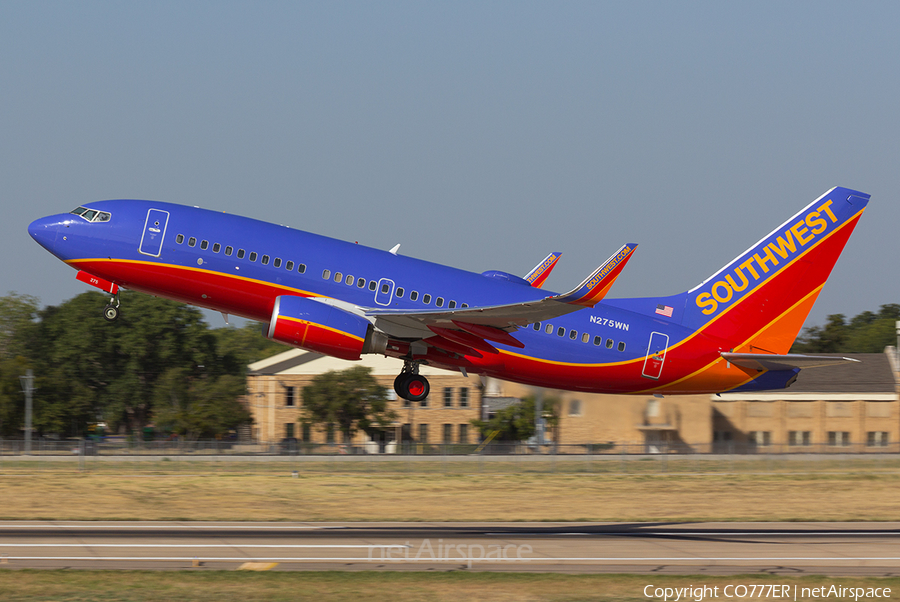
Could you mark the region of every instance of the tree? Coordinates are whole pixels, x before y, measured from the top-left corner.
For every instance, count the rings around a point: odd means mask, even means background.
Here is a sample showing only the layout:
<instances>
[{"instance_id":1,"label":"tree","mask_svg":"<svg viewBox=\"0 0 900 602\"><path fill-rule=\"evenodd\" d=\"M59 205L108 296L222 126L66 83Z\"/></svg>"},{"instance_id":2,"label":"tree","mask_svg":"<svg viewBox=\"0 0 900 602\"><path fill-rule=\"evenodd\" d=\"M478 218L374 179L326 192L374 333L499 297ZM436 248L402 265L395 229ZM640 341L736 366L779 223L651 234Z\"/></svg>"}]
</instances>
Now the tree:
<instances>
[{"instance_id":1,"label":"tree","mask_svg":"<svg viewBox=\"0 0 900 602\"><path fill-rule=\"evenodd\" d=\"M378 383L372 375L369 368L358 366L342 371L330 371L313 378L311 383L302 389L304 412L310 422L322 424L330 428L337 427L344 435L344 440L348 442L359 429L371 435L376 431L388 427L396 417L396 413L387 409L387 400L386 389Z\"/></svg>"},{"instance_id":2,"label":"tree","mask_svg":"<svg viewBox=\"0 0 900 602\"><path fill-rule=\"evenodd\" d=\"M796 353L881 353L885 347L896 343L895 323L900 317L900 304L887 304L881 306L878 313L863 311L848 322L843 314L828 315L828 321L824 327L817 326L806 328L796 341L791 350Z\"/></svg>"},{"instance_id":3,"label":"tree","mask_svg":"<svg viewBox=\"0 0 900 602\"><path fill-rule=\"evenodd\" d=\"M535 418L536 400L534 396L529 396L524 398L518 403L507 407L499 411L489 421L475 420L470 421L479 430L484 438L494 431L499 431L496 439L504 441L524 441L535 435ZM557 398L550 397L544 399L542 404L544 420L551 429L557 426L559 421L558 409L561 401Z\"/></svg>"},{"instance_id":4,"label":"tree","mask_svg":"<svg viewBox=\"0 0 900 602\"><path fill-rule=\"evenodd\" d=\"M263 329L269 326L255 322L249 322L243 328L227 327L213 329L212 333L216 336L218 349L226 349L236 357L244 366L282 352L288 349L287 345L268 339L263 333Z\"/></svg>"},{"instance_id":5,"label":"tree","mask_svg":"<svg viewBox=\"0 0 900 602\"><path fill-rule=\"evenodd\" d=\"M134 432L152 421L156 403L171 415L171 403L162 404L163 395L156 390L160 386L170 393L172 379L178 378L185 387L176 400L184 413L199 408L192 423L173 421L181 432L205 436L222 432L225 423L233 429L239 416L249 420L248 415L235 411L234 404L244 389L235 385L235 379L243 383L245 366L236 355L218 347L218 339L209 329L198 309L175 302L124 290L120 295L123 307L120 319L113 323L104 322L99 313L107 301L104 295L92 292L84 293L57 306L47 307L39 313L40 321L31 325L26 348L35 368L36 384L34 425L38 432L81 435L89 422L104 420L112 431ZM211 395L219 395L219 404L210 403Z\"/></svg>"}]
</instances>

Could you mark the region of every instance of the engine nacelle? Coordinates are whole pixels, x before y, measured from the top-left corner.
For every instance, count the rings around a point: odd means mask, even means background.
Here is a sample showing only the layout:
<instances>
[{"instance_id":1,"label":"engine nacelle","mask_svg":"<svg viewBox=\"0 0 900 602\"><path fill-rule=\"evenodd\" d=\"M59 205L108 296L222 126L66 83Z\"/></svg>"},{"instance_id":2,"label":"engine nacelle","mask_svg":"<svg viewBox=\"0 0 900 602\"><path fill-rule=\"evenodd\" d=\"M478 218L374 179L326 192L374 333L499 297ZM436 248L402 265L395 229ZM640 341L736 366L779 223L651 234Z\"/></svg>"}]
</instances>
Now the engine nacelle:
<instances>
[{"instance_id":1,"label":"engine nacelle","mask_svg":"<svg viewBox=\"0 0 900 602\"><path fill-rule=\"evenodd\" d=\"M348 360L360 360L361 353L370 351L372 344L366 345L367 338L373 339L374 329L365 318L324 303L298 296L278 296L276 300L273 312L267 332L267 337L292 346Z\"/></svg>"}]
</instances>

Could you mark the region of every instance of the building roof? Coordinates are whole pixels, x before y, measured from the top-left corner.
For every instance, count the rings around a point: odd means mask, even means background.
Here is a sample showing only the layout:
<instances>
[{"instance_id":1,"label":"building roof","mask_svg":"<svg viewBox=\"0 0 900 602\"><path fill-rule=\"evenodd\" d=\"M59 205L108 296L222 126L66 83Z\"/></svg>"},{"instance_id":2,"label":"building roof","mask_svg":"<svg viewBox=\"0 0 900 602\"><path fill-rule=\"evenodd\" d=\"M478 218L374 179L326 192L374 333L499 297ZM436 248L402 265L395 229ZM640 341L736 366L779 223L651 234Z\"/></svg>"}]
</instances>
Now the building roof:
<instances>
[{"instance_id":1,"label":"building roof","mask_svg":"<svg viewBox=\"0 0 900 602\"><path fill-rule=\"evenodd\" d=\"M291 349L282 353L253 363L248 366L249 375L316 375L331 371L341 371L357 366L369 367L374 376L393 376L399 375L404 363L398 359L375 354L365 354L360 361L348 361L321 354L300 349ZM427 376L453 374L447 371L425 365L420 365L420 373Z\"/></svg>"},{"instance_id":2,"label":"building roof","mask_svg":"<svg viewBox=\"0 0 900 602\"><path fill-rule=\"evenodd\" d=\"M830 393L896 393L897 387L891 364L886 353L869 353L867 354L821 354L858 359L858 363L844 363L829 367L807 369L801 371L796 381L787 391L794 393L807 392Z\"/></svg>"}]
</instances>

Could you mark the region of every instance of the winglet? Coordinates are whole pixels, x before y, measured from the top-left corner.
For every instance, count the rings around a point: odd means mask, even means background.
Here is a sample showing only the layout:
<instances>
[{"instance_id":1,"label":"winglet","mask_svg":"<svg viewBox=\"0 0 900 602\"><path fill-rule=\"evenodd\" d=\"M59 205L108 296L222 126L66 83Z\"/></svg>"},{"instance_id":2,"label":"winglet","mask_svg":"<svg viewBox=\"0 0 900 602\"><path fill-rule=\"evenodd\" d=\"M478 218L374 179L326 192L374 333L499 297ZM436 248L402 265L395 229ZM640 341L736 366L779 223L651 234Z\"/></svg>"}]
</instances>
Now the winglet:
<instances>
[{"instance_id":1,"label":"winglet","mask_svg":"<svg viewBox=\"0 0 900 602\"><path fill-rule=\"evenodd\" d=\"M587 307L592 307L602 299L603 299L627 263L637 246L635 243L629 243L624 245L577 287L568 293L554 297L555 301Z\"/></svg>"},{"instance_id":2,"label":"winglet","mask_svg":"<svg viewBox=\"0 0 900 602\"><path fill-rule=\"evenodd\" d=\"M561 252L552 252L528 273L524 278L527 281L535 288L541 288L544 283L552 271L561 256Z\"/></svg>"}]
</instances>

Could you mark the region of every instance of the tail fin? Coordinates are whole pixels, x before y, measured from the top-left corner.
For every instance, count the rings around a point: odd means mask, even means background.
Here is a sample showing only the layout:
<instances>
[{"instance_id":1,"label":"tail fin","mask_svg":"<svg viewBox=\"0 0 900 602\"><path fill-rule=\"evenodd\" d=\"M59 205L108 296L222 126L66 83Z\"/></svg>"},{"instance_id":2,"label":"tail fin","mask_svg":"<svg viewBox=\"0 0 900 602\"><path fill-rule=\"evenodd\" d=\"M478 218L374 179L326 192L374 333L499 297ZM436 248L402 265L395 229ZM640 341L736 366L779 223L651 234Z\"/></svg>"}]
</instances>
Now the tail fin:
<instances>
[{"instance_id":1,"label":"tail fin","mask_svg":"<svg viewBox=\"0 0 900 602\"><path fill-rule=\"evenodd\" d=\"M869 195L844 188L833 188L800 211L738 257L687 293L682 323L722 342L733 352L786 354L790 348L869 200Z\"/></svg>"}]
</instances>

